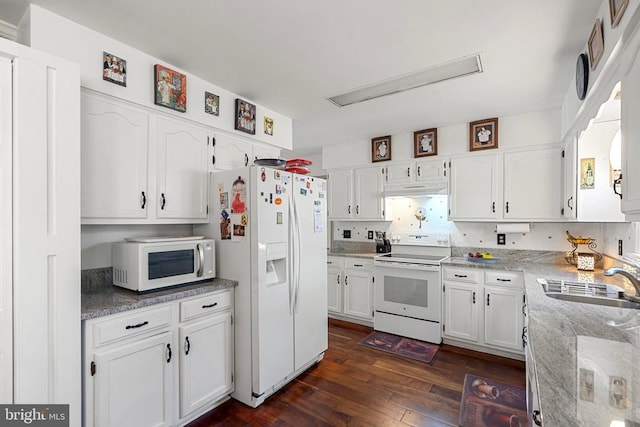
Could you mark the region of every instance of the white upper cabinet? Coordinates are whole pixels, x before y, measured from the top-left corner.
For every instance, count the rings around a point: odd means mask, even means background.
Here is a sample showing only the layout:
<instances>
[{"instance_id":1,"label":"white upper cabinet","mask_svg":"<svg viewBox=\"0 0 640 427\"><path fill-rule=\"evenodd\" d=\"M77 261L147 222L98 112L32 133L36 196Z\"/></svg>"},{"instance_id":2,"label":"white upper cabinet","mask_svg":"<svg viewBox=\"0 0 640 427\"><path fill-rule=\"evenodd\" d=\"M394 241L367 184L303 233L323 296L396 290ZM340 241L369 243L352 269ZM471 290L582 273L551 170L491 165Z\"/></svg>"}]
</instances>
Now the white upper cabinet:
<instances>
[{"instance_id":1,"label":"white upper cabinet","mask_svg":"<svg viewBox=\"0 0 640 427\"><path fill-rule=\"evenodd\" d=\"M570 134L565 140L563 159L563 164L564 184L562 201L563 199L563 206L561 209L561 213L565 219L576 219L577 215L577 197L576 193L577 177L577 141L573 134Z\"/></svg>"},{"instance_id":2,"label":"white upper cabinet","mask_svg":"<svg viewBox=\"0 0 640 427\"><path fill-rule=\"evenodd\" d=\"M176 218L207 219L207 153L208 135L206 129L166 118L157 118L156 138L157 144L157 187L157 218Z\"/></svg>"},{"instance_id":3,"label":"white upper cabinet","mask_svg":"<svg viewBox=\"0 0 640 427\"><path fill-rule=\"evenodd\" d=\"M328 178L329 219L365 219L380 220L384 218L382 193L383 187L383 167L368 167L354 169L329 171Z\"/></svg>"},{"instance_id":4,"label":"white upper cabinet","mask_svg":"<svg viewBox=\"0 0 640 427\"><path fill-rule=\"evenodd\" d=\"M128 218L143 219L148 217L149 188L148 175L149 125L149 114L128 104L116 103L104 98L85 93L81 97L81 159L82 163L81 174L81 214L83 219L94 218Z\"/></svg>"},{"instance_id":5,"label":"white upper cabinet","mask_svg":"<svg viewBox=\"0 0 640 427\"><path fill-rule=\"evenodd\" d=\"M524 220L529 221L558 220L562 219L562 190L563 186L562 163L562 148L554 145L525 151L518 151L489 155L473 155L451 159L450 170L450 204L449 220Z\"/></svg>"},{"instance_id":6,"label":"white upper cabinet","mask_svg":"<svg viewBox=\"0 0 640 427\"><path fill-rule=\"evenodd\" d=\"M504 219L525 220L557 220L562 218L561 203L563 182L562 167L562 148L556 147L554 148L544 148L528 151L508 153L504 153L504 194L503 215Z\"/></svg>"},{"instance_id":7,"label":"white upper cabinet","mask_svg":"<svg viewBox=\"0 0 640 427\"><path fill-rule=\"evenodd\" d=\"M401 163L396 163L385 166L385 185L404 184L409 183L415 180L414 174L415 168L415 163L409 162L403 162Z\"/></svg>"},{"instance_id":8,"label":"white upper cabinet","mask_svg":"<svg viewBox=\"0 0 640 427\"><path fill-rule=\"evenodd\" d=\"M449 210L449 220L498 220L501 202L498 198L500 181L498 173L498 155L474 155L470 156L452 159L450 163L450 187Z\"/></svg>"},{"instance_id":9,"label":"white upper cabinet","mask_svg":"<svg viewBox=\"0 0 640 427\"><path fill-rule=\"evenodd\" d=\"M390 186L417 183L430 183L436 181L441 181L446 180L447 173L446 170L447 160L442 159L438 160L431 159L429 160L418 160L410 162L402 162L390 164L384 167L385 173L385 186Z\"/></svg>"},{"instance_id":10,"label":"white upper cabinet","mask_svg":"<svg viewBox=\"0 0 640 427\"><path fill-rule=\"evenodd\" d=\"M109 96L87 91L82 92L81 124L82 140L82 186L81 207L82 223L90 224L197 223L207 221L207 183L209 154L207 129L179 119L175 119Z\"/></svg>"},{"instance_id":11,"label":"white upper cabinet","mask_svg":"<svg viewBox=\"0 0 640 427\"><path fill-rule=\"evenodd\" d=\"M640 119L640 64L640 31L636 31L631 44L628 60L623 66L624 73L622 78L621 117L622 147L622 197L621 208L627 221L640 221L640 166Z\"/></svg>"},{"instance_id":12,"label":"white upper cabinet","mask_svg":"<svg viewBox=\"0 0 640 427\"><path fill-rule=\"evenodd\" d=\"M251 144L249 141L223 134L218 133L214 135L215 141L214 149L215 155L215 161L214 168L217 170L229 170L248 166L251 158L252 150Z\"/></svg>"},{"instance_id":13,"label":"white upper cabinet","mask_svg":"<svg viewBox=\"0 0 640 427\"><path fill-rule=\"evenodd\" d=\"M415 172L416 182L425 183L435 181L439 181L447 178L447 160L424 160L416 161L415 168Z\"/></svg>"}]
</instances>

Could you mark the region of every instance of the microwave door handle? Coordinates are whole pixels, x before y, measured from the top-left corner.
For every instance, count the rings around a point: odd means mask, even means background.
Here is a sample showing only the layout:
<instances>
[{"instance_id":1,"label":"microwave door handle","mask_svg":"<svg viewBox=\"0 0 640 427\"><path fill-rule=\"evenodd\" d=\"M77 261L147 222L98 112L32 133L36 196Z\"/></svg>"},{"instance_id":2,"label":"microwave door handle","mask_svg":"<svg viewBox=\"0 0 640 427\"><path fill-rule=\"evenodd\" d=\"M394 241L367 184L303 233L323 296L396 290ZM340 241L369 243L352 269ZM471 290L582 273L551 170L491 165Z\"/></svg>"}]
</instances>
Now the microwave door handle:
<instances>
[{"instance_id":1,"label":"microwave door handle","mask_svg":"<svg viewBox=\"0 0 640 427\"><path fill-rule=\"evenodd\" d=\"M201 244L197 244L196 246L198 253L198 258L199 264L197 272L197 277L201 277L203 276L204 258L204 252Z\"/></svg>"}]
</instances>

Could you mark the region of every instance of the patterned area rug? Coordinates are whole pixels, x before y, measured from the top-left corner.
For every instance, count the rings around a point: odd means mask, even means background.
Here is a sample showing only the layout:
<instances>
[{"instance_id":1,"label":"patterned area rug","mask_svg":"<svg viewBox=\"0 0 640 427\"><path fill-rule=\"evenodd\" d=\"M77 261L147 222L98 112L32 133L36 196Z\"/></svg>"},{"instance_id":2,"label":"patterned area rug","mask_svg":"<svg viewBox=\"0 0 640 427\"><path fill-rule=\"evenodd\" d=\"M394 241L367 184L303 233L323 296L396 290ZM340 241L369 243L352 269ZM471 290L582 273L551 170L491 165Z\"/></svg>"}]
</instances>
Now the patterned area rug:
<instances>
[{"instance_id":1,"label":"patterned area rug","mask_svg":"<svg viewBox=\"0 0 640 427\"><path fill-rule=\"evenodd\" d=\"M507 384L466 373L465 378L460 412L459 425L463 427L520 427L529 426L526 407L526 390L521 387Z\"/></svg>"},{"instance_id":2,"label":"patterned area rug","mask_svg":"<svg viewBox=\"0 0 640 427\"><path fill-rule=\"evenodd\" d=\"M432 344L417 340L377 331L375 331L359 342L359 344L387 352L411 358L417 360L429 363L433 358L439 349L438 345Z\"/></svg>"}]
</instances>

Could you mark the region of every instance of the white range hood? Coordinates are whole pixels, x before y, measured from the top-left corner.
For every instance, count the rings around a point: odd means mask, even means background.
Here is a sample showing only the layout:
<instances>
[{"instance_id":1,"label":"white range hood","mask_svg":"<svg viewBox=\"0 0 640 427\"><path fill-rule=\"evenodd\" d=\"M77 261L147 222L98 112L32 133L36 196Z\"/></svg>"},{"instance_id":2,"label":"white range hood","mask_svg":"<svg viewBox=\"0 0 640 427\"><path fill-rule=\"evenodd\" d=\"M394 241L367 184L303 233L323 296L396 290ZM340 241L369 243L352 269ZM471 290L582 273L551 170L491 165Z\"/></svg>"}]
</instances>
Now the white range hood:
<instances>
[{"instance_id":1,"label":"white range hood","mask_svg":"<svg viewBox=\"0 0 640 427\"><path fill-rule=\"evenodd\" d=\"M434 181L422 183L413 183L390 185L385 185L383 192L383 197L412 197L438 195L448 195L448 184L446 180Z\"/></svg>"}]
</instances>

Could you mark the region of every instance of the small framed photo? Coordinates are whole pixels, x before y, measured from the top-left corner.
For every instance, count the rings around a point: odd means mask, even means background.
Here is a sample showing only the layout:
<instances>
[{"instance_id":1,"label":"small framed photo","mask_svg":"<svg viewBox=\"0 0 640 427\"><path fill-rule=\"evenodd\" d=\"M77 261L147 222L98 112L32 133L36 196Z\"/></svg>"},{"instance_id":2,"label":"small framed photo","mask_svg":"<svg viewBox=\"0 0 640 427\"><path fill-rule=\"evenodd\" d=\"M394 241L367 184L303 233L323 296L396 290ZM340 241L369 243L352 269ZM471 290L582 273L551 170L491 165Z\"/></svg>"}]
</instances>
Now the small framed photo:
<instances>
[{"instance_id":1,"label":"small framed photo","mask_svg":"<svg viewBox=\"0 0 640 427\"><path fill-rule=\"evenodd\" d=\"M498 148L498 118L493 118L471 122L470 125L470 151L474 151L486 149Z\"/></svg>"},{"instance_id":2,"label":"small framed photo","mask_svg":"<svg viewBox=\"0 0 640 427\"><path fill-rule=\"evenodd\" d=\"M414 158L437 155L437 128L432 128L414 132Z\"/></svg>"},{"instance_id":3,"label":"small framed photo","mask_svg":"<svg viewBox=\"0 0 640 427\"><path fill-rule=\"evenodd\" d=\"M157 64L154 67L154 76L155 104L162 106L181 112L186 112L187 88L186 75L170 69L161 65Z\"/></svg>"},{"instance_id":4,"label":"small framed photo","mask_svg":"<svg viewBox=\"0 0 640 427\"><path fill-rule=\"evenodd\" d=\"M391 160L391 135L387 136L379 137L372 139L372 162L375 162Z\"/></svg>"},{"instance_id":5,"label":"small framed photo","mask_svg":"<svg viewBox=\"0 0 640 427\"><path fill-rule=\"evenodd\" d=\"M256 106L248 102L238 98L236 99L235 114L235 129L244 132L255 135L256 125Z\"/></svg>"},{"instance_id":6,"label":"small framed photo","mask_svg":"<svg viewBox=\"0 0 640 427\"><path fill-rule=\"evenodd\" d=\"M601 19L597 19L589 38L588 45L588 50L591 67L592 70L594 70L598 64L598 63L604 52L604 44L602 28L602 24L600 20Z\"/></svg>"},{"instance_id":7,"label":"small framed photo","mask_svg":"<svg viewBox=\"0 0 640 427\"><path fill-rule=\"evenodd\" d=\"M611 27L614 28L618 25L628 5L629 0L609 0L609 4L611 23Z\"/></svg>"},{"instance_id":8,"label":"small framed photo","mask_svg":"<svg viewBox=\"0 0 640 427\"><path fill-rule=\"evenodd\" d=\"M274 128L274 120L268 116L264 116L264 132L265 134L273 136Z\"/></svg>"},{"instance_id":9,"label":"small framed photo","mask_svg":"<svg viewBox=\"0 0 640 427\"><path fill-rule=\"evenodd\" d=\"M126 87L127 84L126 79L126 61L122 58L103 51L103 80L111 82Z\"/></svg>"},{"instance_id":10,"label":"small framed photo","mask_svg":"<svg viewBox=\"0 0 640 427\"><path fill-rule=\"evenodd\" d=\"M211 114L219 117L219 96L209 92L205 91L204 96L205 103L204 107L205 109L205 113Z\"/></svg>"}]
</instances>

